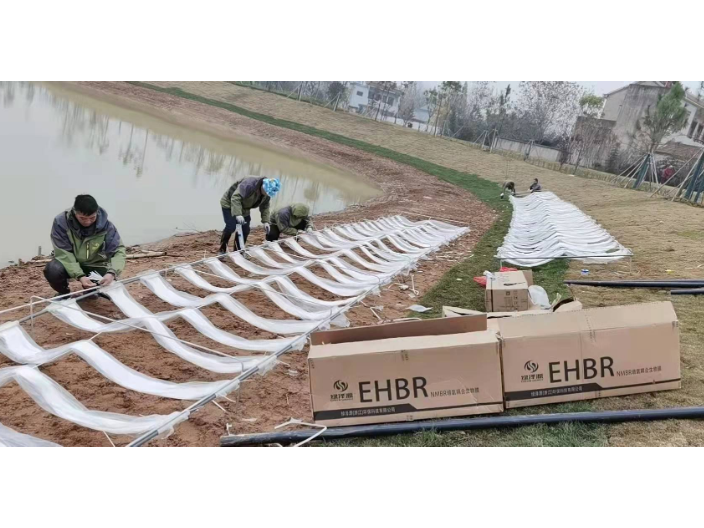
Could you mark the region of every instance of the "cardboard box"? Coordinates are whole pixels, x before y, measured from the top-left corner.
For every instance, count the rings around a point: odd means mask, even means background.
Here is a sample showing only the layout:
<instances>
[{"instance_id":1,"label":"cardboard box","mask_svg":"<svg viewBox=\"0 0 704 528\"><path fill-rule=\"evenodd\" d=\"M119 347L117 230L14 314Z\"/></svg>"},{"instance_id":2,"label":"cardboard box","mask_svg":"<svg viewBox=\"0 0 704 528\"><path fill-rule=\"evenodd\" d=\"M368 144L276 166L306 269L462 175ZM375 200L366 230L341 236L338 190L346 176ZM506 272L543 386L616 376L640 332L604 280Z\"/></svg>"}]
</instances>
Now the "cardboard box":
<instances>
[{"instance_id":1,"label":"cardboard box","mask_svg":"<svg viewBox=\"0 0 704 528\"><path fill-rule=\"evenodd\" d=\"M453 307L443 306L443 317L450 318L462 317L476 315L486 315L487 319L487 329L499 333L499 320L504 318L515 317L520 317L531 316L574 311L578 311L583 309L582 303L578 301L572 301L561 306L554 311L551 309L546 310L533 306L530 310L522 312L494 312L485 314L477 311Z\"/></svg>"},{"instance_id":2,"label":"cardboard box","mask_svg":"<svg viewBox=\"0 0 704 528\"><path fill-rule=\"evenodd\" d=\"M486 315L489 320L510 317L516 317L545 314L578 311L583 309L582 302L571 300L555 309L544 309L534 306L529 310L525 312L494 312L486 313L474 310L447 306L443 306L442 311L444 318L451 318L469 316Z\"/></svg>"},{"instance_id":3,"label":"cardboard box","mask_svg":"<svg viewBox=\"0 0 704 528\"><path fill-rule=\"evenodd\" d=\"M677 317L670 301L638 305L592 309L580 311L548 314L534 317L502 318L498 321L502 351L503 382L506 408L513 408L668 390L681 389L679 333Z\"/></svg>"},{"instance_id":4,"label":"cardboard box","mask_svg":"<svg viewBox=\"0 0 704 528\"><path fill-rule=\"evenodd\" d=\"M514 312L530 310L532 306L529 294L529 287L533 285L533 280L532 271L519 271L515 272L495 273L493 280L488 278L485 295L485 304L487 312Z\"/></svg>"},{"instance_id":5,"label":"cardboard box","mask_svg":"<svg viewBox=\"0 0 704 528\"><path fill-rule=\"evenodd\" d=\"M495 413L503 412L503 399L499 343L495 334L486 330L486 316L477 316L401 323L314 333L308 360L313 417L316 423L332 426L383 423Z\"/></svg>"}]
</instances>

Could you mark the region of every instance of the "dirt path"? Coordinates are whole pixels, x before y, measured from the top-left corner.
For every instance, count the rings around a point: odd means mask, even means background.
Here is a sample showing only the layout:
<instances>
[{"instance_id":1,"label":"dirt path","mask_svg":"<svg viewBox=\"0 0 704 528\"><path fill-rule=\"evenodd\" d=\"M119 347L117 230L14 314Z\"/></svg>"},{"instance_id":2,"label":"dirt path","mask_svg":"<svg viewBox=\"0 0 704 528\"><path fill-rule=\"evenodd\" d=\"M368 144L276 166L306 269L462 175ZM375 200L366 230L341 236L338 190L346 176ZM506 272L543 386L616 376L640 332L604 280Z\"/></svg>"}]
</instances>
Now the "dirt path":
<instances>
[{"instance_id":1,"label":"dirt path","mask_svg":"<svg viewBox=\"0 0 704 528\"><path fill-rule=\"evenodd\" d=\"M422 296L460 259L469 255L475 243L495 219L495 213L467 192L403 165L330 142L268 125L215 108L119 83L88 83L78 87L82 92L224 137L243 134L286 148L294 149L316 159L354 172L371 180L383 190L383 195L370 202L343 212L315 217L318 227L397 214L422 214L446 218L470 225L472 232L446 248L432 260L424 261L414 275L414 284ZM220 402L227 414L212 404L194 414L188 422L181 424L170 438L154 443L160 445L216 445L228 422L236 432L265 431L291 417L310 419L308 382L304 352L287 355L281 364L266 377L247 382L236 396L236 403ZM105 379L79 358L71 356L41 369L90 409L135 415L164 414L185 408L187 403L149 396L124 389ZM178 382L226 379L189 364L164 351L147 333L136 331L128 334L106 335L97 338L95 342L129 367L154 377ZM67 445L110 445L104 435L53 417L40 409L15 383L0 389L0 423L26 433ZM199 260L217 249L218 233L210 232L191 236L179 237L141 247L148 249L167 251L167 257L130 261L123 279L150 269L163 268L176 263ZM42 265L30 264L0 270L0 309L27 303L31 294L47 297L53 294L42 278ZM92 336L46 316L37 320L33 335L40 346L50 348ZM406 316L407 307L415 302L408 292L394 286L368 301L374 306L383 306L382 317L390 320ZM276 338L235 318L223 309L212 307L204 310L215 325L247 338ZM245 293L235 296L256 313L269 318L290 319L259 293ZM229 349L205 338L183 321L168 324L180 338L230 354L243 355L241 351ZM138 283L127 287L138 301L154 312L173 309ZM83 304L83 309L116 319L124 317L108 300L90 300ZM379 320L366 306L358 306L348 315L353 324L374 324ZM202 297L207 294L176 276L168 277L177 288ZM296 281L302 289L321 298L331 298L306 282ZM29 314L27 310L0 317L2 323ZM262 240L261 229L252 234L251 244ZM0 356L0 368L12 365L10 361ZM129 438L112 438L119 445L127 443ZM216 279L210 279L217 286L231 286ZM218 204L213 204L213 215L219 215Z\"/></svg>"},{"instance_id":2,"label":"dirt path","mask_svg":"<svg viewBox=\"0 0 704 528\"><path fill-rule=\"evenodd\" d=\"M526 189L534 178L539 178L544 188L573 203L592 216L623 244L635 251L633 262L599 268L590 266L593 278L704 278L704 209L657 199L649 199L647 193L617 188L598 181L574 177L471 148L464 144L439 138L342 112L335 112L268 93L221 82L156 82L161 86L179 87L191 93L231 103L250 110L315 127L421 158L450 168L476 174L491 181L502 182L508 177L516 182L519 189ZM682 342L683 391L603 400L594 403L594 408L615 408L628 409L701 405L704 395L704 332L700 328L704 313L704 298L672 298L680 320ZM630 424L610 428L610 442L616 445L704 445L704 422L669 422L664 424ZM671 298L666 292L589 290L579 288L574 293L588 306L623 304ZM576 277L583 265L574 262L570 272ZM150 97L159 100L165 95L154 92Z\"/></svg>"}]
</instances>

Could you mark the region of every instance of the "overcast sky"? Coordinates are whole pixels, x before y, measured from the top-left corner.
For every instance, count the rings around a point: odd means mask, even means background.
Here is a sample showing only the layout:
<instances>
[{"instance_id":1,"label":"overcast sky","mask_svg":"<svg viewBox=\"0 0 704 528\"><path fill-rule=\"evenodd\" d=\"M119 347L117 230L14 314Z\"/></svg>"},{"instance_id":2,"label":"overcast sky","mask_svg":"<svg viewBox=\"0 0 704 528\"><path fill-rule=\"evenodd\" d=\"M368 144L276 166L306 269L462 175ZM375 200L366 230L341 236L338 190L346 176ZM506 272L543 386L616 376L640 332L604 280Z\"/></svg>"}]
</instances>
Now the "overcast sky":
<instances>
[{"instance_id":1,"label":"overcast sky","mask_svg":"<svg viewBox=\"0 0 704 528\"><path fill-rule=\"evenodd\" d=\"M602 95L635 81L576 81L591 90L598 95ZM512 87L517 87L517 84L521 81L495 81L495 84L501 89L510 83ZM685 85L695 92L698 90L699 85L699 81L682 81Z\"/></svg>"}]
</instances>

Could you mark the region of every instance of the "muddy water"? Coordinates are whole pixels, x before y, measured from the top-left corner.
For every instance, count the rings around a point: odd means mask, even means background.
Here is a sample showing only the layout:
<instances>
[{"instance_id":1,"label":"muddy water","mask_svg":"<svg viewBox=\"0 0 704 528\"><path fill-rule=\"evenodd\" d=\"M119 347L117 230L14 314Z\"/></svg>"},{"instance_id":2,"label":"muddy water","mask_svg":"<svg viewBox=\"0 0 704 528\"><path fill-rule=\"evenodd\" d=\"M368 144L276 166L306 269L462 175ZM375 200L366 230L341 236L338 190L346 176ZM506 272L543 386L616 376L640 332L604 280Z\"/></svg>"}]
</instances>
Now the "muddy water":
<instances>
[{"instance_id":1,"label":"muddy water","mask_svg":"<svg viewBox=\"0 0 704 528\"><path fill-rule=\"evenodd\" d=\"M53 218L61 211L71 207L75 194L92 193L117 227L126 245L158 241L181 231L220 229L223 221L218 200L232 182L250 175L281 178L282 190L274 201L274 207L300 202L309 203L314 213L335 211L376 196L379 191L357 176L243 138L237 141L225 140L180 127L158 119L83 96L56 85L0 82L0 267L18 259L32 258L40 245L45 255L51 251L49 235ZM253 212L253 220L259 222L258 211Z\"/></svg>"}]
</instances>

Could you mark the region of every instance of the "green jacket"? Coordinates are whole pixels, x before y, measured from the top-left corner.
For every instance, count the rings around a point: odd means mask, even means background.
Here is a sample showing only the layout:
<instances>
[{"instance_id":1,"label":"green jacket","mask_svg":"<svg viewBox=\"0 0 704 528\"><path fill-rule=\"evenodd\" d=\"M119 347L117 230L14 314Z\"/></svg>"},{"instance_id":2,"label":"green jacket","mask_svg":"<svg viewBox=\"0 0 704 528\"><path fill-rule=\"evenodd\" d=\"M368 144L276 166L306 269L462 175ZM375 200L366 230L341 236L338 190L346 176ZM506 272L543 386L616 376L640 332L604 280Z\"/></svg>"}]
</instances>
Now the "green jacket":
<instances>
[{"instance_id":1,"label":"green jacket","mask_svg":"<svg viewBox=\"0 0 704 528\"><path fill-rule=\"evenodd\" d=\"M270 224L277 225L281 233L292 236L296 236L298 232L299 226L303 226L304 220L306 227L312 227L310 220L310 210L308 206L303 204L293 204L295 205L282 208L272 213L270 219Z\"/></svg>"},{"instance_id":2,"label":"green jacket","mask_svg":"<svg viewBox=\"0 0 704 528\"><path fill-rule=\"evenodd\" d=\"M250 177L234 183L225 193L221 199L220 204L223 209L231 208L232 217L241 216L245 217L249 216L251 209L259 207L262 220L264 223L270 214L270 197L264 192L262 185L264 178Z\"/></svg>"},{"instance_id":3,"label":"green jacket","mask_svg":"<svg viewBox=\"0 0 704 528\"><path fill-rule=\"evenodd\" d=\"M126 262L126 250L114 225L108 219L107 212L100 207L96 221L93 225L87 228L83 227L74 216L71 209L60 214L55 218L52 226L51 237L55 258L60 261L71 278L78 279L86 275L83 268L97 268L104 269L104 273L112 272L117 278L124 269Z\"/></svg>"}]
</instances>

